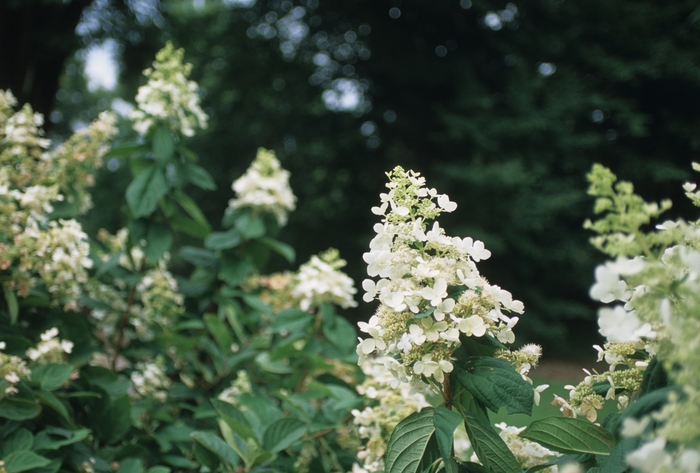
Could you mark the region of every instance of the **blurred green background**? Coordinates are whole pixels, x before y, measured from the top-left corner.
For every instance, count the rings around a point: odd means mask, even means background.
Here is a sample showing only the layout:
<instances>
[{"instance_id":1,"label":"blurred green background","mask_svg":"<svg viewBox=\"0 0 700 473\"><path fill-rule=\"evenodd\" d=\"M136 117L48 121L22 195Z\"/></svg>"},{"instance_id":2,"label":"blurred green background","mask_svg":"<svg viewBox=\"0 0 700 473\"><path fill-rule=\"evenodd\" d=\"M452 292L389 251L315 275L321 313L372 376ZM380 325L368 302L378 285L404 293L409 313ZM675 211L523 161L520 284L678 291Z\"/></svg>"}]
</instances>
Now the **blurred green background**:
<instances>
[{"instance_id":1,"label":"blurred green background","mask_svg":"<svg viewBox=\"0 0 700 473\"><path fill-rule=\"evenodd\" d=\"M183 49L203 92L202 104L210 117L210 126L190 143L217 181L218 191L194 193L211 221L218 223L232 195L230 183L245 171L259 146L274 149L291 175L299 206L280 236L297 249L299 263L332 245L348 260L347 270L358 286L366 273L361 254L367 249L376 217L370 212L385 184L385 172L398 165L424 173L430 185L460 204L456 212L440 221L450 234L482 239L494 255L479 266L483 274L524 302L527 310L516 330L519 340L543 343L546 355L592 357L591 343L597 342L596 305L587 297L595 265L604 259L589 246L582 222L592 215L592 201L586 194L585 175L595 161L608 166L623 179L633 181L646 200L668 197L685 206L681 188L700 149L700 7L696 1L590 0L439 0L3 0L0 4L0 88L11 88L20 100L46 115L49 134L58 139L93 119L102 109L127 109L143 79L141 74L168 39ZM101 172L94 194L95 208L84 223L91 235L103 227L113 231L123 225L119 204L129 178L126 164L113 159ZM115 86L98 87L83 75L86 64L106 75L110 65L87 59L110 54L118 66ZM346 315L353 320L369 318L373 307L365 304ZM679 205L669 213L693 218L693 209ZM175 269L185 275L188 269L175 259Z\"/></svg>"}]
</instances>

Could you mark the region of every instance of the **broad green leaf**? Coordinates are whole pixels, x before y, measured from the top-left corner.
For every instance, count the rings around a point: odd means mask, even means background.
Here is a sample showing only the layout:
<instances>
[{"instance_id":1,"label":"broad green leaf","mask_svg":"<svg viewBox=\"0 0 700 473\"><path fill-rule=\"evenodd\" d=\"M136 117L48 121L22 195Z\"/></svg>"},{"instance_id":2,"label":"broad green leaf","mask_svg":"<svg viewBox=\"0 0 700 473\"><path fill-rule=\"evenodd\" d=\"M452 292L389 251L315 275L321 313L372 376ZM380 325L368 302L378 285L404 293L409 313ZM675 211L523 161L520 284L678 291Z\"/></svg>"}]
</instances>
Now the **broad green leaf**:
<instances>
[{"instance_id":1,"label":"broad green leaf","mask_svg":"<svg viewBox=\"0 0 700 473\"><path fill-rule=\"evenodd\" d=\"M210 225L199 206L190 196L178 189L175 189L172 195L174 199L186 212L192 219L210 231Z\"/></svg>"},{"instance_id":2,"label":"broad green leaf","mask_svg":"<svg viewBox=\"0 0 700 473\"><path fill-rule=\"evenodd\" d=\"M119 473L144 473L144 468L143 461L139 458L125 458L119 462L119 469L116 471Z\"/></svg>"},{"instance_id":3,"label":"broad green leaf","mask_svg":"<svg viewBox=\"0 0 700 473\"><path fill-rule=\"evenodd\" d=\"M463 334L460 337L460 342L469 355L474 356L485 356L492 357L498 350L506 348L506 346L495 338L491 336L486 335L482 337L470 337Z\"/></svg>"},{"instance_id":4,"label":"broad green leaf","mask_svg":"<svg viewBox=\"0 0 700 473\"><path fill-rule=\"evenodd\" d=\"M41 412L41 407L36 403L27 399L11 397L7 397L0 400L0 417L6 418L12 420L25 420L34 418Z\"/></svg>"},{"instance_id":5,"label":"broad green leaf","mask_svg":"<svg viewBox=\"0 0 700 473\"><path fill-rule=\"evenodd\" d=\"M3 284L2 286L5 299L6 302L11 325L13 325L17 322L18 314L19 309L18 302L15 292L5 285Z\"/></svg>"},{"instance_id":6,"label":"broad green leaf","mask_svg":"<svg viewBox=\"0 0 700 473\"><path fill-rule=\"evenodd\" d=\"M603 460L600 464L600 469L601 473L625 473L628 469L628 465L626 459L627 455L638 448L641 441L640 437L635 438L624 437L620 441Z\"/></svg>"},{"instance_id":7,"label":"broad green leaf","mask_svg":"<svg viewBox=\"0 0 700 473\"><path fill-rule=\"evenodd\" d=\"M230 332L222 320L219 319L217 315L211 314L204 314L203 320L210 333L214 338L221 349L223 353L229 352L233 343L233 338Z\"/></svg>"},{"instance_id":8,"label":"broad green leaf","mask_svg":"<svg viewBox=\"0 0 700 473\"><path fill-rule=\"evenodd\" d=\"M180 468L192 470L196 470L201 465L198 465L194 462L184 457L176 455L164 455L160 457L162 461L175 467Z\"/></svg>"},{"instance_id":9,"label":"broad green leaf","mask_svg":"<svg viewBox=\"0 0 700 473\"><path fill-rule=\"evenodd\" d=\"M7 454L14 451L27 450L31 450L34 443L34 437L31 432L24 428L20 428L7 438L3 440L0 446L0 452Z\"/></svg>"},{"instance_id":10,"label":"broad green leaf","mask_svg":"<svg viewBox=\"0 0 700 473\"><path fill-rule=\"evenodd\" d=\"M62 386L70 377L72 370L72 366L67 364L50 363L50 364L43 365L33 370L32 369L31 377L32 381L39 383L42 389L49 391L52 391Z\"/></svg>"},{"instance_id":11,"label":"broad green leaf","mask_svg":"<svg viewBox=\"0 0 700 473\"><path fill-rule=\"evenodd\" d=\"M174 230L179 231L199 239L203 239L210 233L210 229L208 225L203 225L185 215L179 213L167 219Z\"/></svg>"},{"instance_id":12,"label":"broad green leaf","mask_svg":"<svg viewBox=\"0 0 700 473\"><path fill-rule=\"evenodd\" d=\"M159 199L168 193L168 183L162 171L154 166L152 166L134 178L127 188L126 193L126 199L134 218L146 216L153 212L156 208Z\"/></svg>"},{"instance_id":13,"label":"broad green leaf","mask_svg":"<svg viewBox=\"0 0 700 473\"><path fill-rule=\"evenodd\" d=\"M615 438L613 434L603 428L584 420L574 418L550 417L532 422L519 436L532 440L561 453L590 453L600 455L609 455L615 444Z\"/></svg>"},{"instance_id":14,"label":"broad green leaf","mask_svg":"<svg viewBox=\"0 0 700 473\"><path fill-rule=\"evenodd\" d=\"M66 405L63 401L59 399L51 392L42 389L34 390L35 396L44 404L50 407L60 415L72 426L72 421ZM80 393L69 393L73 396ZM94 393L84 393L88 394L97 395Z\"/></svg>"},{"instance_id":15,"label":"broad green leaf","mask_svg":"<svg viewBox=\"0 0 700 473\"><path fill-rule=\"evenodd\" d=\"M154 466L149 468L146 473L171 473L171 468L163 466L157 465L159 466Z\"/></svg>"},{"instance_id":16,"label":"broad green leaf","mask_svg":"<svg viewBox=\"0 0 700 473\"><path fill-rule=\"evenodd\" d=\"M419 467L428 448L429 442L436 432L433 421L434 413L434 408L425 408L419 412L412 414L400 422L393 431L387 446L385 456L385 473L415 473L421 471Z\"/></svg>"},{"instance_id":17,"label":"broad green leaf","mask_svg":"<svg viewBox=\"0 0 700 473\"><path fill-rule=\"evenodd\" d=\"M196 266L208 267L208 268L216 266L218 258L213 251L201 248L190 246L184 246L178 252L179 256L186 261Z\"/></svg>"},{"instance_id":18,"label":"broad green leaf","mask_svg":"<svg viewBox=\"0 0 700 473\"><path fill-rule=\"evenodd\" d=\"M255 358L257 365L263 370L270 373L279 374L290 374L295 372L295 368L292 367L287 360L279 359L276 360L272 359L269 352L265 351L258 354Z\"/></svg>"},{"instance_id":19,"label":"broad green leaf","mask_svg":"<svg viewBox=\"0 0 700 473\"><path fill-rule=\"evenodd\" d=\"M247 239L252 239L259 238L265 235L265 226L263 220L249 212L244 212L235 220L235 228Z\"/></svg>"},{"instance_id":20,"label":"broad green leaf","mask_svg":"<svg viewBox=\"0 0 700 473\"><path fill-rule=\"evenodd\" d=\"M531 415L534 398L534 392L532 386L524 380L515 370L514 366L504 359L485 357L469 357L463 366L464 370L458 374L458 378L460 382L476 399L494 412L498 412L501 407L506 406L510 414L521 413Z\"/></svg>"},{"instance_id":21,"label":"broad green leaf","mask_svg":"<svg viewBox=\"0 0 700 473\"><path fill-rule=\"evenodd\" d=\"M212 397L211 403L222 418L229 426L231 430L244 440L251 439L258 440L249 426L246 417L234 406L228 403Z\"/></svg>"},{"instance_id":22,"label":"broad green leaf","mask_svg":"<svg viewBox=\"0 0 700 473\"><path fill-rule=\"evenodd\" d=\"M242 237L239 231L234 228L224 232L215 232L208 234L204 241L204 246L209 249L216 250L230 249L239 246L242 241Z\"/></svg>"},{"instance_id":23,"label":"broad green leaf","mask_svg":"<svg viewBox=\"0 0 700 473\"><path fill-rule=\"evenodd\" d=\"M183 167L189 182L202 189L207 190L216 190L216 185L214 180L207 170L202 167L190 162L185 162Z\"/></svg>"},{"instance_id":24,"label":"broad green leaf","mask_svg":"<svg viewBox=\"0 0 700 473\"><path fill-rule=\"evenodd\" d=\"M104 158L115 157L129 156L136 153L148 151L148 147L146 144L138 143L127 143L116 147L111 148L104 156Z\"/></svg>"},{"instance_id":25,"label":"broad green leaf","mask_svg":"<svg viewBox=\"0 0 700 473\"><path fill-rule=\"evenodd\" d=\"M269 237L265 237L258 240L263 244L279 254L283 257L290 263L294 263L296 255L293 247L285 243L279 241L275 239Z\"/></svg>"},{"instance_id":26,"label":"broad green leaf","mask_svg":"<svg viewBox=\"0 0 700 473\"><path fill-rule=\"evenodd\" d=\"M33 450L55 450L61 447L79 442L85 439L90 435L91 431L87 429L82 429L74 431L70 430L53 427L47 427L46 429L36 434Z\"/></svg>"},{"instance_id":27,"label":"broad green leaf","mask_svg":"<svg viewBox=\"0 0 700 473\"><path fill-rule=\"evenodd\" d=\"M324 335L333 345L339 349L344 356L350 355L354 358L356 356L357 336L357 332L355 326L342 317L334 314L331 318L324 318L324 323L322 329Z\"/></svg>"},{"instance_id":28,"label":"broad green leaf","mask_svg":"<svg viewBox=\"0 0 700 473\"><path fill-rule=\"evenodd\" d=\"M274 453L279 452L289 447L295 442L303 437L304 434L307 430L307 426L302 421L292 418L282 418L274 422L267 427L263 435L263 448L267 451Z\"/></svg>"},{"instance_id":29,"label":"broad green leaf","mask_svg":"<svg viewBox=\"0 0 700 473\"><path fill-rule=\"evenodd\" d=\"M52 461L29 450L21 450L19 451L15 451L4 457L4 470L8 473L17 473L46 466Z\"/></svg>"},{"instance_id":30,"label":"broad green leaf","mask_svg":"<svg viewBox=\"0 0 700 473\"><path fill-rule=\"evenodd\" d=\"M147 245L143 249L145 255L150 263L156 263L170 248L173 241L173 235L168 225L160 222L151 222L149 226L146 238Z\"/></svg>"},{"instance_id":31,"label":"broad green leaf","mask_svg":"<svg viewBox=\"0 0 700 473\"><path fill-rule=\"evenodd\" d=\"M443 462L446 467L447 471L452 471L453 464L451 464L454 440L454 431L463 421L462 415L448 409L444 406L440 406L435 409L433 422L435 429L437 443Z\"/></svg>"},{"instance_id":32,"label":"broad green leaf","mask_svg":"<svg viewBox=\"0 0 700 473\"><path fill-rule=\"evenodd\" d=\"M465 412L465 427L474 451L481 462L489 473L519 473L521 470L520 466L515 457L501 438L494 430L485 418L473 414L469 412Z\"/></svg>"},{"instance_id":33,"label":"broad green leaf","mask_svg":"<svg viewBox=\"0 0 700 473\"><path fill-rule=\"evenodd\" d=\"M131 404L128 396L123 396L108 404L103 411L98 413L95 417L94 429L99 438L107 442L114 442L124 437L131 427Z\"/></svg>"},{"instance_id":34,"label":"broad green leaf","mask_svg":"<svg viewBox=\"0 0 700 473\"><path fill-rule=\"evenodd\" d=\"M218 456L222 461L228 465L233 466L237 465L239 462L239 458L235 451L220 437L210 432L200 431L194 431L191 435L194 440Z\"/></svg>"},{"instance_id":35,"label":"broad green leaf","mask_svg":"<svg viewBox=\"0 0 700 473\"><path fill-rule=\"evenodd\" d=\"M155 132L153 136L152 147L155 158L159 165L163 166L170 160L174 153L174 141L170 130L164 126L160 126Z\"/></svg>"},{"instance_id":36,"label":"broad green leaf","mask_svg":"<svg viewBox=\"0 0 700 473\"><path fill-rule=\"evenodd\" d=\"M292 308L281 311L272 318L272 328L275 333L279 333L282 331L286 331L290 334L296 334L303 333L312 323L314 319L310 313L297 309Z\"/></svg>"},{"instance_id":37,"label":"broad green leaf","mask_svg":"<svg viewBox=\"0 0 700 473\"><path fill-rule=\"evenodd\" d=\"M663 363L658 360L658 357L655 356L651 361L644 372L641 389L641 394L644 395L653 391L664 388L668 385L667 373L663 367Z\"/></svg>"},{"instance_id":38,"label":"broad green leaf","mask_svg":"<svg viewBox=\"0 0 700 473\"><path fill-rule=\"evenodd\" d=\"M255 268L253 264L248 261L226 251L222 256L220 260L219 275L221 279L225 281L232 287L238 286Z\"/></svg>"}]
</instances>

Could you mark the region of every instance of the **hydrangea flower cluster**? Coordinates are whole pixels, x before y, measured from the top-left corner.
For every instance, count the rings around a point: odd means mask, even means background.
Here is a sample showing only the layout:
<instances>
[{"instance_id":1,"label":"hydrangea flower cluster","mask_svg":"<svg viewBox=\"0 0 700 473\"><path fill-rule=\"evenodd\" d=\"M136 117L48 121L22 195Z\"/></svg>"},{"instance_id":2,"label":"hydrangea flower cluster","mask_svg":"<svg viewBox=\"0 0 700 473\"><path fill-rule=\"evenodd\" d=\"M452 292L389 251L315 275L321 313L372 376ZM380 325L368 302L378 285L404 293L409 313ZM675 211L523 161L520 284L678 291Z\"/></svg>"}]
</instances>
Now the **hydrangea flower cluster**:
<instances>
[{"instance_id":1,"label":"hydrangea flower cluster","mask_svg":"<svg viewBox=\"0 0 700 473\"><path fill-rule=\"evenodd\" d=\"M168 396L168 391L173 381L165 374L165 361L163 357L159 355L153 362L138 362L130 376L133 389L130 393L134 399L151 397L161 402L165 402Z\"/></svg>"},{"instance_id":2,"label":"hydrangea flower cluster","mask_svg":"<svg viewBox=\"0 0 700 473\"><path fill-rule=\"evenodd\" d=\"M322 303L326 302L337 305L343 308L356 307L358 303L352 298L357 291L353 280L340 270L347 264L345 260L341 259L337 249L331 248L317 256L312 256L310 260L300 267L296 275L296 283L292 291L292 296L300 300L299 307L303 310L308 310L312 305L317 306Z\"/></svg>"},{"instance_id":3,"label":"hydrangea flower cluster","mask_svg":"<svg viewBox=\"0 0 700 473\"><path fill-rule=\"evenodd\" d=\"M218 399L234 406L239 407L238 397L244 393L252 393L252 386L250 378L247 372L243 370L239 370L236 375L236 379L232 381L231 385L225 389L218 395Z\"/></svg>"},{"instance_id":4,"label":"hydrangea flower cluster","mask_svg":"<svg viewBox=\"0 0 700 473\"><path fill-rule=\"evenodd\" d=\"M394 360L390 368L398 382L411 382L424 388L428 382L439 391L446 374L453 370L452 354L461 344L460 337L492 337L503 343L512 343L515 337L512 330L519 317L509 317L504 312L523 313L523 303L513 299L509 292L489 283L478 271L475 263L490 258L490 253L479 240L447 236L437 221L428 224L443 212L453 212L457 207L447 196L425 186L425 179L417 173L397 167L389 174L388 193L380 194L381 204L371 210L384 218L374 228L376 235L370 243L370 251L364 254L369 276L380 278L376 281L367 278L363 283L365 301L380 300L380 307L367 323L359 322L360 330L371 336L360 341L357 350L361 363L370 355L387 356Z\"/></svg>"},{"instance_id":5,"label":"hydrangea flower cluster","mask_svg":"<svg viewBox=\"0 0 700 473\"><path fill-rule=\"evenodd\" d=\"M34 362L39 364L58 363L62 363L66 361L66 355L72 353L73 343L67 340L62 340L58 338L59 331L55 327L41 334L41 339L36 348L27 349L26 356Z\"/></svg>"},{"instance_id":6,"label":"hydrangea flower cluster","mask_svg":"<svg viewBox=\"0 0 700 473\"><path fill-rule=\"evenodd\" d=\"M357 459L362 463L356 463L353 467L352 473L368 473L384 471L384 454L390 437L397 424L406 417L430 405L423 394L411 389L408 384L403 384L395 390L394 384L395 378L387 366L393 366L393 360L385 357L366 359L361 366L362 370L366 376L365 381L356 388L358 393L366 397L372 403L362 410L356 409L352 410L353 421L363 445L357 454ZM459 445L463 450L465 446L462 441Z\"/></svg>"},{"instance_id":7,"label":"hydrangea flower cluster","mask_svg":"<svg viewBox=\"0 0 700 473\"><path fill-rule=\"evenodd\" d=\"M232 187L238 197L229 201L229 208L235 209L243 207L248 207L253 209L272 213L276 218L279 226L285 226L288 214L296 208L296 198L291 189L289 182L290 172L282 168L274 152L263 148L259 148L256 157L244 175L233 182Z\"/></svg>"},{"instance_id":8,"label":"hydrangea flower cluster","mask_svg":"<svg viewBox=\"0 0 700 473\"><path fill-rule=\"evenodd\" d=\"M19 357L7 354L2 352L6 347L5 342L0 342L0 400L5 396L10 396L15 394L19 391L15 386L23 378L28 378L32 372L26 367L26 362Z\"/></svg>"},{"instance_id":9,"label":"hydrangea flower cluster","mask_svg":"<svg viewBox=\"0 0 700 473\"><path fill-rule=\"evenodd\" d=\"M197 82L187 80L193 66L189 63L183 64L184 49L176 49L169 41L164 48L158 52L152 68L145 69L143 73L148 79L147 85L139 87L136 98L137 106L131 113L131 118L134 130L143 135L147 135L155 126L163 124L170 129L181 133L185 136L193 136L197 127L203 129L207 127L208 115L201 109Z\"/></svg>"},{"instance_id":10,"label":"hydrangea flower cluster","mask_svg":"<svg viewBox=\"0 0 700 473\"><path fill-rule=\"evenodd\" d=\"M107 142L116 132L115 116L104 113L89 127L75 134L55 150L47 151L51 143L42 136L43 116L32 112L28 104L13 114L16 101L10 92L0 92L0 270L10 274L4 283L24 298L40 279L55 301L65 299L67 309L74 307L87 279L86 269L91 267L87 237L75 219L50 220L57 202L73 203L80 212L90 207L90 198L86 188L94 183L91 172L101 165Z\"/></svg>"},{"instance_id":11,"label":"hydrangea flower cluster","mask_svg":"<svg viewBox=\"0 0 700 473\"><path fill-rule=\"evenodd\" d=\"M155 325L162 327L172 326L175 320L184 313L184 296L178 292L177 282L167 268L167 256L159 261L157 267L147 272L137 286L137 291L140 295L142 309L137 317L132 317L131 322L135 326L138 338L145 341L152 338L151 328Z\"/></svg>"},{"instance_id":12,"label":"hydrangea flower cluster","mask_svg":"<svg viewBox=\"0 0 700 473\"><path fill-rule=\"evenodd\" d=\"M637 392L643 372L654 355L659 358L673 383L682 389L682 395L673 394L661 410L641 419L626 419L622 435L642 438L640 448L627 456L630 465L644 473L673 471L700 472L700 382L700 320L697 315L700 304L700 222L667 221L648 231L642 228L671 205L668 201L659 205L647 203L634 194L632 184L616 181L616 177L606 168L596 165L589 175L591 186L588 192L596 196L596 213L607 212L602 219L585 225L600 234L592 242L615 260L596 268L596 282L591 289L591 297L605 303L618 303L613 308L601 308L599 315L600 332L609 340L604 347L596 347L600 359L604 359L612 366L607 374L590 376L592 385L605 376L609 388L606 398L616 399L621 408ZM695 184L687 183L683 186L688 196L696 205L700 204ZM577 386L574 397L581 397ZM694 164L694 170L700 170L700 165Z\"/></svg>"}]
</instances>

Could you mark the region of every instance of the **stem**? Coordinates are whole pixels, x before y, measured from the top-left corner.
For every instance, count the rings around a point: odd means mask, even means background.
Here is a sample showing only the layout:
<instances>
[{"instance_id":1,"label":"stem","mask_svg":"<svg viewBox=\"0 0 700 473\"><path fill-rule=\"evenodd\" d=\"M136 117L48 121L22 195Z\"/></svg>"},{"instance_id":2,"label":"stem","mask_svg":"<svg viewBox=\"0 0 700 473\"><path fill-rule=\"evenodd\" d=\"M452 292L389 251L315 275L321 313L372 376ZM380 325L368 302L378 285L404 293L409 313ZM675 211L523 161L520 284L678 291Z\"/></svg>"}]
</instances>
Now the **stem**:
<instances>
[{"instance_id":1,"label":"stem","mask_svg":"<svg viewBox=\"0 0 700 473\"><path fill-rule=\"evenodd\" d=\"M453 400L451 395L450 382L450 377L449 375L445 378L443 386L443 393L445 400L445 406L446 408L451 410L452 408L452 404Z\"/></svg>"},{"instance_id":2,"label":"stem","mask_svg":"<svg viewBox=\"0 0 700 473\"><path fill-rule=\"evenodd\" d=\"M112 362L112 370L116 372L117 360L120 354L121 348L123 341L125 329L129 318L129 313L134 301L136 290L136 285L134 285L131 290L129 294L127 302L127 306L124 312L123 312L118 335L115 348L114 355Z\"/></svg>"}]
</instances>

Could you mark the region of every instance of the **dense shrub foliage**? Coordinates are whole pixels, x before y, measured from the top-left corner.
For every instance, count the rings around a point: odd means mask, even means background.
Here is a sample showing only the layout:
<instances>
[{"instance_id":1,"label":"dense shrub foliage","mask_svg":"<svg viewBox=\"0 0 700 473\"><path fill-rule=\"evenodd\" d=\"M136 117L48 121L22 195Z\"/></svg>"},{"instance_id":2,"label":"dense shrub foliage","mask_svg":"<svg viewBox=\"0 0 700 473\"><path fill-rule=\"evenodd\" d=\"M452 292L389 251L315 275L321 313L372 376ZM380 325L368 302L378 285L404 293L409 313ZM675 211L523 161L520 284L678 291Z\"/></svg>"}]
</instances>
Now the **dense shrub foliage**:
<instances>
[{"instance_id":1,"label":"dense shrub foliage","mask_svg":"<svg viewBox=\"0 0 700 473\"><path fill-rule=\"evenodd\" d=\"M324 250L294 271L266 273L268 262L294 262L295 251L277 237L297 203L288 177L273 152L260 148L248 171L232 183L232 198L216 232L188 191L193 187L212 190L215 182L186 145L186 139L208 124L182 51L167 45L144 73L149 80L138 93L131 118L136 140L109 150L117 120L107 113L56 148L42 135L42 117L25 106L18 111L11 91L0 92L0 280L3 292L0 327L0 472L55 473L59 471L153 473L175 471L424 472L696 472L700 469L698 300L700 263L699 223L677 220L648 227L671 203L648 204L603 166L595 166L589 176L599 220L585 224L598 234L591 242L613 259L597 269L591 297L616 306L600 309L599 326L608 343L596 348L610 370L590 373L564 397L553 396L564 416L540 419L523 428L491 423L488 412L532 413L548 386L534 386L529 376L543 352L538 345L515 346L515 328L526 307L509 292L483 278L476 265L492 255L481 240L447 236L437 220L443 212L455 212L457 204L427 185L421 174L395 167L373 213L381 218L364 257L369 277L362 284L365 302L380 301L375 315L358 325L365 339L335 309L356 307L354 282L340 270L347 264L336 249ZM105 231L90 240L76 218L92 208L88 189L105 157L127 161L133 176L124 196L129 225L112 235ZM172 250L191 266L189 275L174 276L168 268ZM597 413L609 399L619 412L600 420ZM694 183L684 187L689 199L700 204Z\"/></svg>"}]
</instances>

